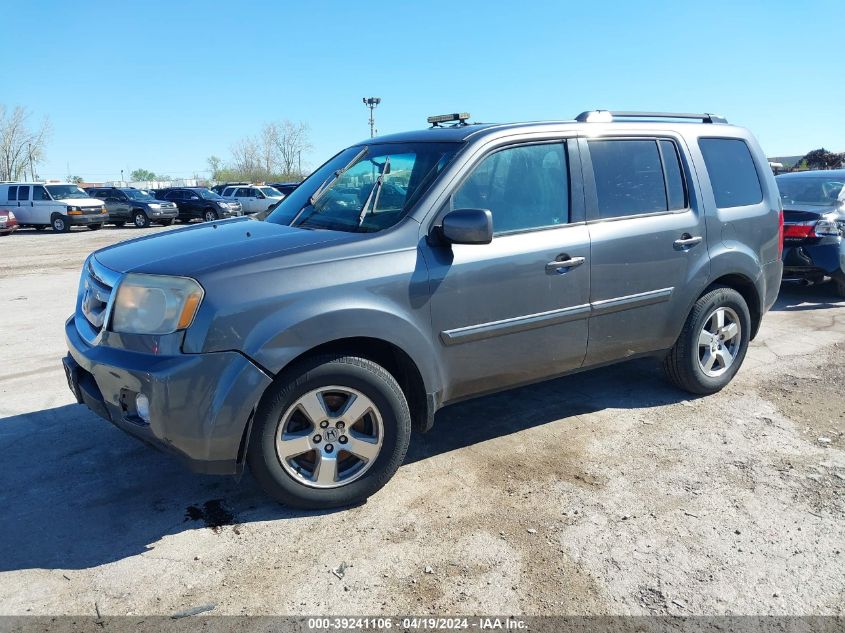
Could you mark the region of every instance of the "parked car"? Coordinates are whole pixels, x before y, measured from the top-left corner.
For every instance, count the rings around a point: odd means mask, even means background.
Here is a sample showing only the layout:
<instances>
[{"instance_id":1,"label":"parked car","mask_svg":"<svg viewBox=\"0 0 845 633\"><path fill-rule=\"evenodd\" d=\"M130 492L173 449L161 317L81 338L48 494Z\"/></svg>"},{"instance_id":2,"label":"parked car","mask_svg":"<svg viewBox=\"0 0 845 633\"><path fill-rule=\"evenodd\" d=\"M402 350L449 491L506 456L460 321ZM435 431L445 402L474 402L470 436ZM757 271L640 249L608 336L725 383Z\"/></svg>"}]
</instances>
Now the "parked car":
<instances>
[{"instance_id":1,"label":"parked car","mask_svg":"<svg viewBox=\"0 0 845 633\"><path fill-rule=\"evenodd\" d=\"M264 185L249 185L247 186L230 186L225 189L222 195L225 199L238 201L242 205L244 214L253 214L265 211L285 198L280 192L271 187Z\"/></svg>"},{"instance_id":2,"label":"parked car","mask_svg":"<svg viewBox=\"0 0 845 633\"><path fill-rule=\"evenodd\" d=\"M13 211L5 209L0 209L0 236L5 236L9 235L19 228L19 224Z\"/></svg>"},{"instance_id":3,"label":"parked car","mask_svg":"<svg viewBox=\"0 0 845 633\"><path fill-rule=\"evenodd\" d=\"M776 176L784 212L784 281L811 284L833 281L839 295L845 297L845 170L797 172Z\"/></svg>"},{"instance_id":4,"label":"parked car","mask_svg":"<svg viewBox=\"0 0 845 633\"><path fill-rule=\"evenodd\" d=\"M636 357L660 357L670 382L693 394L713 394L735 376L767 310L777 298L782 272L778 190L764 154L751 133L716 116L593 112L581 114L575 121L497 125L465 124L463 116L433 118L434 128L371 139L343 150L319 168L263 221L243 218L107 247L92 254L84 264L77 307L64 328L70 352L63 362L75 398L129 433L181 456L197 471L238 474L246 463L269 495L293 507L324 508L359 502L383 486L403 461L413 429L429 430L439 407L464 399Z\"/></svg>"},{"instance_id":5,"label":"parked car","mask_svg":"<svg viewBox=\"0 0 845 633\"><path fill-rule=\"evenodd\" d=\"M213 191L219 195L222 195L223 192L227 187L235 185L248 185L251 183L245 182L233 182L231 183L225 183L216 185L210 188Z\"/></svg>"},{"instance_id":6,"label":"parked car","mask_svg":"<svg viewBox=\"0 0 845 633\"><path fill-rule=\"evenodd\" d=\"M149 192L133 188L102 187L85 189L91 196L104 201L109 214L109 223L122 227L126 222L130 222L138 228L147 228L152 222L166 226L171 225L179 213L176 204L166 201L160 201L153 197Z\"/></svg>"},{"instance_id":7,"label":"parked car","mask_svg":"<svg viewBox=\"0 0 845 633\"><path fill-rule=\"evenodd\" d=\"M271 187L275 189L285 196L289 195L299 186L300 182L282 182L278 183L268 183Z\"/></svg>"},{"instance_id":8,"label":"parked car","mask_svg":"<svg viewBox=\"0 0 845 633\"><path fill-rule=\"evenodd\" d=\"M39 231L51 225L53 232L63 233L68 232L72 226L79 225L87 226L91 230L100 229L109 219L103 202L92 198L75 183L60 183L23 182L0 184L0 204L13 210L21 227L32 227Z\"/></svg>"},{"instance_id":9,"label":"parked car","mask_svg":"<svg viewBox=\"0 0 845 633\"><path fill-rule=\"evenodd\" d=\"M198 218L207 222L225 218L236 217L243 215L242 209L239 201L225 200L220 196L207 188L171 188L157 191L156 195L158 199L175 203L178 208L178 219L184 223Z\"/></svg>"}]
</instances>

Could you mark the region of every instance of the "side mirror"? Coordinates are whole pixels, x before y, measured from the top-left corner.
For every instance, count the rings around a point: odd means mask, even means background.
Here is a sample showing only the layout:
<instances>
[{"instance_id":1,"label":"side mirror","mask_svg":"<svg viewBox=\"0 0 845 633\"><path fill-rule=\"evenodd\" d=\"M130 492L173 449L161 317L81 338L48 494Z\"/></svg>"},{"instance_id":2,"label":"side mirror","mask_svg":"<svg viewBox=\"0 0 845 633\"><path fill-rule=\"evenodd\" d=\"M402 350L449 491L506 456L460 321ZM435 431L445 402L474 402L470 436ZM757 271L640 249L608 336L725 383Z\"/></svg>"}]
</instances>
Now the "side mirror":
<instances>
[{"instance_id":1,"label":"side mirror","mask_svg":"<svg viewBox=\"0 0 845 633\"><path fill-rule=\"evenodd\" d=\"M493 231L492 212L486 209L458 209L447 213L442 219L441 236L450 243L459 244L488 244L492 241Z\"/></svg>"}]
</instances>

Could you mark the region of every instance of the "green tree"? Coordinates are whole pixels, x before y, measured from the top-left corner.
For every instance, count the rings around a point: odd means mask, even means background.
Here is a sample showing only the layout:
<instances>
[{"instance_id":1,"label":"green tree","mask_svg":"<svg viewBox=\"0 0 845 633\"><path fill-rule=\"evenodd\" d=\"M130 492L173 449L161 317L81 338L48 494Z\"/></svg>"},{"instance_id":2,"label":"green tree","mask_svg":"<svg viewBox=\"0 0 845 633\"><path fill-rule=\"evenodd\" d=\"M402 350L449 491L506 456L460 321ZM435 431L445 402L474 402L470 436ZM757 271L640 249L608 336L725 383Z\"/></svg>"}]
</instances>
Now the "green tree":
<instances>
[{"instance_id":1,"label":"green tree","mask_svg":"<svg viewBox=\"0 0 845 633\"><path fill-rule=\"evenodd\" d=\"M845 159L845 154L839 153L831 152L823 148L820 148L807 153L803 158L801 162L806 162L809 169L834 169L841 168Z\"/></svg>"},{"instance_id":2,"label":"green tree","mask_svg":"<svg viewBox=\"0 0 845 633\"><path fill-rule=\"evenodd\" d=\"M171 180L170 176L156 173L142 168L134 169L130 174L130 181L164 181Z\"/></svg>"},{"instance_id":3,"label":"green tree","mask_svg":"<svg viewBox=\"0 0 845 633\"><path fill-rule=\"evenodd\" d=\"M79 176L69 176L71 175L67 176L67 182L71 182L74 183L78 185L84 182L83 178Z\"/></svg>"}]
</instances>

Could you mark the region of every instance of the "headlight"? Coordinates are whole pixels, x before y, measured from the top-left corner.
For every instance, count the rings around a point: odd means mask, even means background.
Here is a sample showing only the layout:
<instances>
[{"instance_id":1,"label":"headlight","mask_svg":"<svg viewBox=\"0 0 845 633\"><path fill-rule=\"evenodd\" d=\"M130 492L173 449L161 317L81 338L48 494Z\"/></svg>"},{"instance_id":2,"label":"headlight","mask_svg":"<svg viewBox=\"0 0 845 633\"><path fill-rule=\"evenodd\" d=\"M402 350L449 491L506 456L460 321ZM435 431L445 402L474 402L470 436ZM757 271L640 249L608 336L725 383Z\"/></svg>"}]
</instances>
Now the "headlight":
<instances>
[{"instance_id":1,"label":"headlight","mask_svg":"<svg viewBox=\"0 0 845 633\"><path fill-rule=\"evenodd\" d=\"M152 209L157 209L161 208L161 205L157 203L150 203L148 206Z\"/></svg>"},{"instance_id":2,"label":"headlight","mask_svg":"<svg viewBox=\"0 0 845 633\"><path fill-rule=\"evenodd\" d=\"M128 274L119 284L113 312L112 331L139 334L167 334L189 327L203 298L204 292L200 284L191 278L140 274Z\"/></svg>"}]
</instances>

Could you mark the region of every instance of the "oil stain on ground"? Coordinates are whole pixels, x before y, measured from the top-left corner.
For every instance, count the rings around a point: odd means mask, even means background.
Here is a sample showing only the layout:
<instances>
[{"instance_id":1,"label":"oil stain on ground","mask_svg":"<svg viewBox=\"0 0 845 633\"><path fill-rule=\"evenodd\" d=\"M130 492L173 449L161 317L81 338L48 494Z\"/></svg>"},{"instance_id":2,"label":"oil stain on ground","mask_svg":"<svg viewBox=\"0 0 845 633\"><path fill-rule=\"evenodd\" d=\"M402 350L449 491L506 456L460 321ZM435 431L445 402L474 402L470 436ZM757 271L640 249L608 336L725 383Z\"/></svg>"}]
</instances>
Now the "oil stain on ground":
<instances>
[{"instance_id":1,"label":"oil stain on ground","mask_svg":"<svg viewBox=\"0 0 845 633\"><path fill-rule=\"evenodd\" d=\"M186 510L185 521L203 521L206 527L211 528L215 533L219 533L223 526L233 524L235 519L234 515L225 505L223 499L214 499L205 502L201 507L194 505L188 506Z\"/></svg>"}]
</instances>

